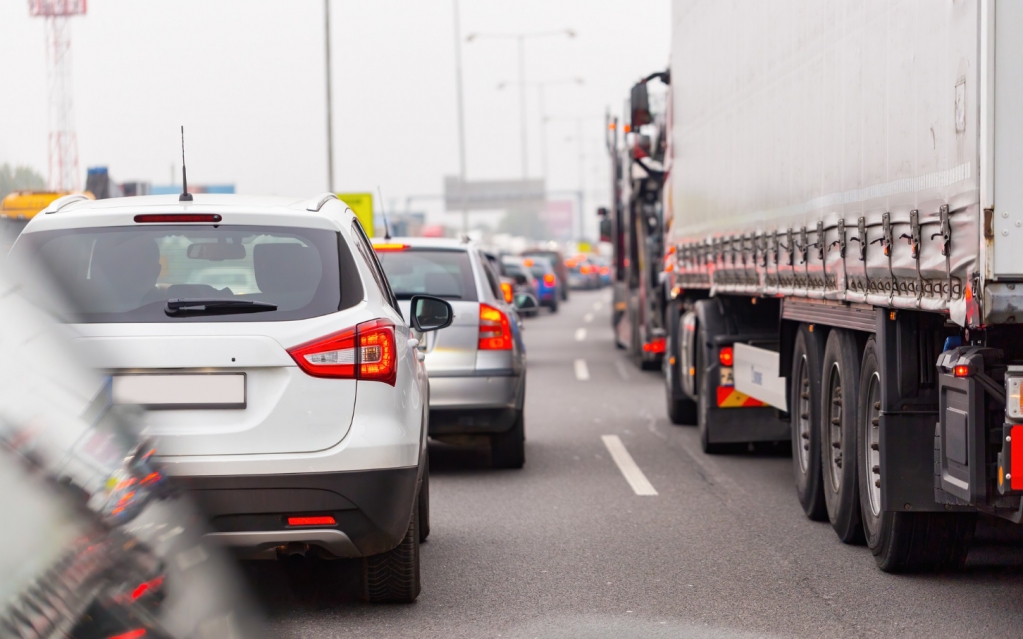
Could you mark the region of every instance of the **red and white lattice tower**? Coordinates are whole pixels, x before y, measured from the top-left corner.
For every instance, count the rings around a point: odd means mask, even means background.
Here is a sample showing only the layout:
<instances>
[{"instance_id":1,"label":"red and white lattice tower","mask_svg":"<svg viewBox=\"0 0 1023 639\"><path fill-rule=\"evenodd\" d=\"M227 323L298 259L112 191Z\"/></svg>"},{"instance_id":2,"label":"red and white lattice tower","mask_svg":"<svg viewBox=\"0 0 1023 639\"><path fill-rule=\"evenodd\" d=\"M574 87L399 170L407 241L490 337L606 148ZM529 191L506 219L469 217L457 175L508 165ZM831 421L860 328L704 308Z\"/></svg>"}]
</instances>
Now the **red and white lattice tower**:
<instances>
[{"instance_id":1,"label":"red and white lattice tower","mask_svg":"<svg viewBox=\"0 0 1023 639\"><path fill-rule=\"evenodd\" d=\"M49 140L48 149L49 161L48 180L50 188L59 191L70 191L78 189L79 181L77 140L75 130L73 112L71 42L70 17L86 14L86 0L29 0L30 16L43 17L46 21L49 123Z\"/></svg>"}]
</instances>

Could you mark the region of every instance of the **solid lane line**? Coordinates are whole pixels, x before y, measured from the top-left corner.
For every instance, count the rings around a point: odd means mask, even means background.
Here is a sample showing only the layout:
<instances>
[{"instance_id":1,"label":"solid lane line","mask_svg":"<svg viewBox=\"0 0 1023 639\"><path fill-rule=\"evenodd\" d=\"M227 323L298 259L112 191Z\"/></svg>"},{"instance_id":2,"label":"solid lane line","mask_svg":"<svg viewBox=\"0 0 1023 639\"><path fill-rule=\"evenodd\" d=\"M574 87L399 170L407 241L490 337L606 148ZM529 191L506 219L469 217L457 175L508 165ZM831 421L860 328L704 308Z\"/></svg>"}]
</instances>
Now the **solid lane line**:
<instances>
[{"instance_id":1,"label":"solid lane line","mask_svg":"<svg viewBox=\"0 0 1023 639\"><path fill-rule=\"evenodd\" d=\"M585 381L590 379L587 363L584 359L577 359L574 363L574 367L576 379L580 381Z\"/></svg>"},{"instance_id":2,"label":"solid lane line","mask_svg":"<svg viewBox=\"0 0 1023 639\"><path fill-rule=\"evenodd\" d=\"M581 341L585 340L586 336L586 328L580 328L575 331L575 341Z\"/></svg>"},{"instance_id":3,"label":"solid lane line","mask_svg":"<svg viewBox=\"0 0 1023 639\"><path fill-rule=\"evenodd\" d=\"M622 474L637 496L657 496L657 492L630 455L618 436L614 435L603 435L602 440Z\"/></svg>"}]
</instances>

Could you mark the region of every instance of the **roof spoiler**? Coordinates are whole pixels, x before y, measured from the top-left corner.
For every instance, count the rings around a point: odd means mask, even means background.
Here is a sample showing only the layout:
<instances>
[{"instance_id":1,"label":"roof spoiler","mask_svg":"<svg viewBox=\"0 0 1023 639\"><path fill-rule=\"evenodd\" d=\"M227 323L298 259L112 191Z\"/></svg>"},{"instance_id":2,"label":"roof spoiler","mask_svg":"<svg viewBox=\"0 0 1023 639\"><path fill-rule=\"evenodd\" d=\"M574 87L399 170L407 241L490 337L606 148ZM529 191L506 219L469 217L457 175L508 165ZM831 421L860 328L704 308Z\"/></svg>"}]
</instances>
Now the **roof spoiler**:
<instances>
[{"instance_id":1,"label":"roof spoiler","mask_svg":"<svg viewBox=\"0 0 1023 639\"><path fill-rule=\"evenodd\" d=\"M72 203L84 200L90 200L91 198L84 194L79 193L62 196L50 203L41 213L46 214L54 213L59 211Z\"/></svg>"},{"instance_id":2,"label":"roof spoiler","mask_svg":"<svg viewBox=\"0 0 1023 639\"><path fill-rule=\"evenodd\" d=\"M328 192L319 195L311 199L306 202L306 211L318 212L330 199L341 200L335 193Z\"/></svg>"}]
</instances>

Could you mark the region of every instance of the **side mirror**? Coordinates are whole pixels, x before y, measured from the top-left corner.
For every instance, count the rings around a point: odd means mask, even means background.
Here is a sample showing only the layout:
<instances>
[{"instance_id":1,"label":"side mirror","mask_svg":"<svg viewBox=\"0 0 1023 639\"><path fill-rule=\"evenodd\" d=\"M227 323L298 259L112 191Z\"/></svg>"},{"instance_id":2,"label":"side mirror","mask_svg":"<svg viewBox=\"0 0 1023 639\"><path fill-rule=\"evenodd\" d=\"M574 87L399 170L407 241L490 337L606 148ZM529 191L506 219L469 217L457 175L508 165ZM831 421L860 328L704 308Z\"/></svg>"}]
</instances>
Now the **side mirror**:
<instances>
[{"instance_id":1,"label":"side mirror","mask_svg":"<svg viewBox=\"0 0 1023 639\"><path fill-rule=\"evenodd\" d=\"M539 302L536 297L528 293L519 293L514 298L514 305L517 310L527 310L534 309L539 307Z\"/></svg>"},{"instance_id":2,"label":"side mirror","mask_svg":"<svg viewBox=\"0 0 1023 639\"><path fill-rule=\"evenodd\" d=\"M640 127L653 122L653 118L650 111L647 85L645 81L634 85L631 91L630 102L631 115L630 122L632 131L638 132Z\"/></svg>"},{"instance_id":3,"label":"side mirror","mask_svg":"<svg viewBox=\"0 0 1023 639\"><path fill-rule=\"evenodd\" d=\"M416 295L411 298L410 320L414 329L421 332L428 332L443 329L452 323L454 316L453 309L449 302L437 297L425 295Z\"/></svg>"}]
</instances>

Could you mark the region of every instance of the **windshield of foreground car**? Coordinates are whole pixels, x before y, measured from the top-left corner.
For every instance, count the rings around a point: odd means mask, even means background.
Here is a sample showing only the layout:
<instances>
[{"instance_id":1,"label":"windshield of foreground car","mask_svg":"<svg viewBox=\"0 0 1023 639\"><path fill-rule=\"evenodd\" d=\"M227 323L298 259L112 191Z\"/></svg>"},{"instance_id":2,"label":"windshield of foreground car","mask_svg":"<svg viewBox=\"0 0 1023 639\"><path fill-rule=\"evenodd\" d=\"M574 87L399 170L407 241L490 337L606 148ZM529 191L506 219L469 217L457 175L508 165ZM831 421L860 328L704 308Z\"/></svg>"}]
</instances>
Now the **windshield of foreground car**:
<instances>
[{"instance_id":1,"label":"windshield of foreground car","mask_svg":"<svg viewBox=\"0 0 1023 639\"><path fill-rule=\"evenodd\" d=\"M450 300L477 301L478 297L468 253L460 250L412 249L401 251L379 251L378 256L396 297L400 299L408 299L417 294L427 294Z\"/></svg>"},{"instance_id":2,"label":"windshield of foreground car","mask_svg":"<svg viewBox=\"0 0 1023 639\"><path fill-rule=\"evenodd\" d=\"M341 303L339 243L338 233L319 229L252 226L162 226L144 227L100 227L55 230L22 235L10 255L16 265L26 267L36 259L74 303L73 321L84 323L259 321L299 320L338 311ZM216 312L168 312L168 301L177 299L194 300L226 300L227 304L209 305ZM239 304L232 308L230 301L262 303L257 305ZM251 306L259 306L261 311L253 314Z\"/></svg>"}]
</instances>

